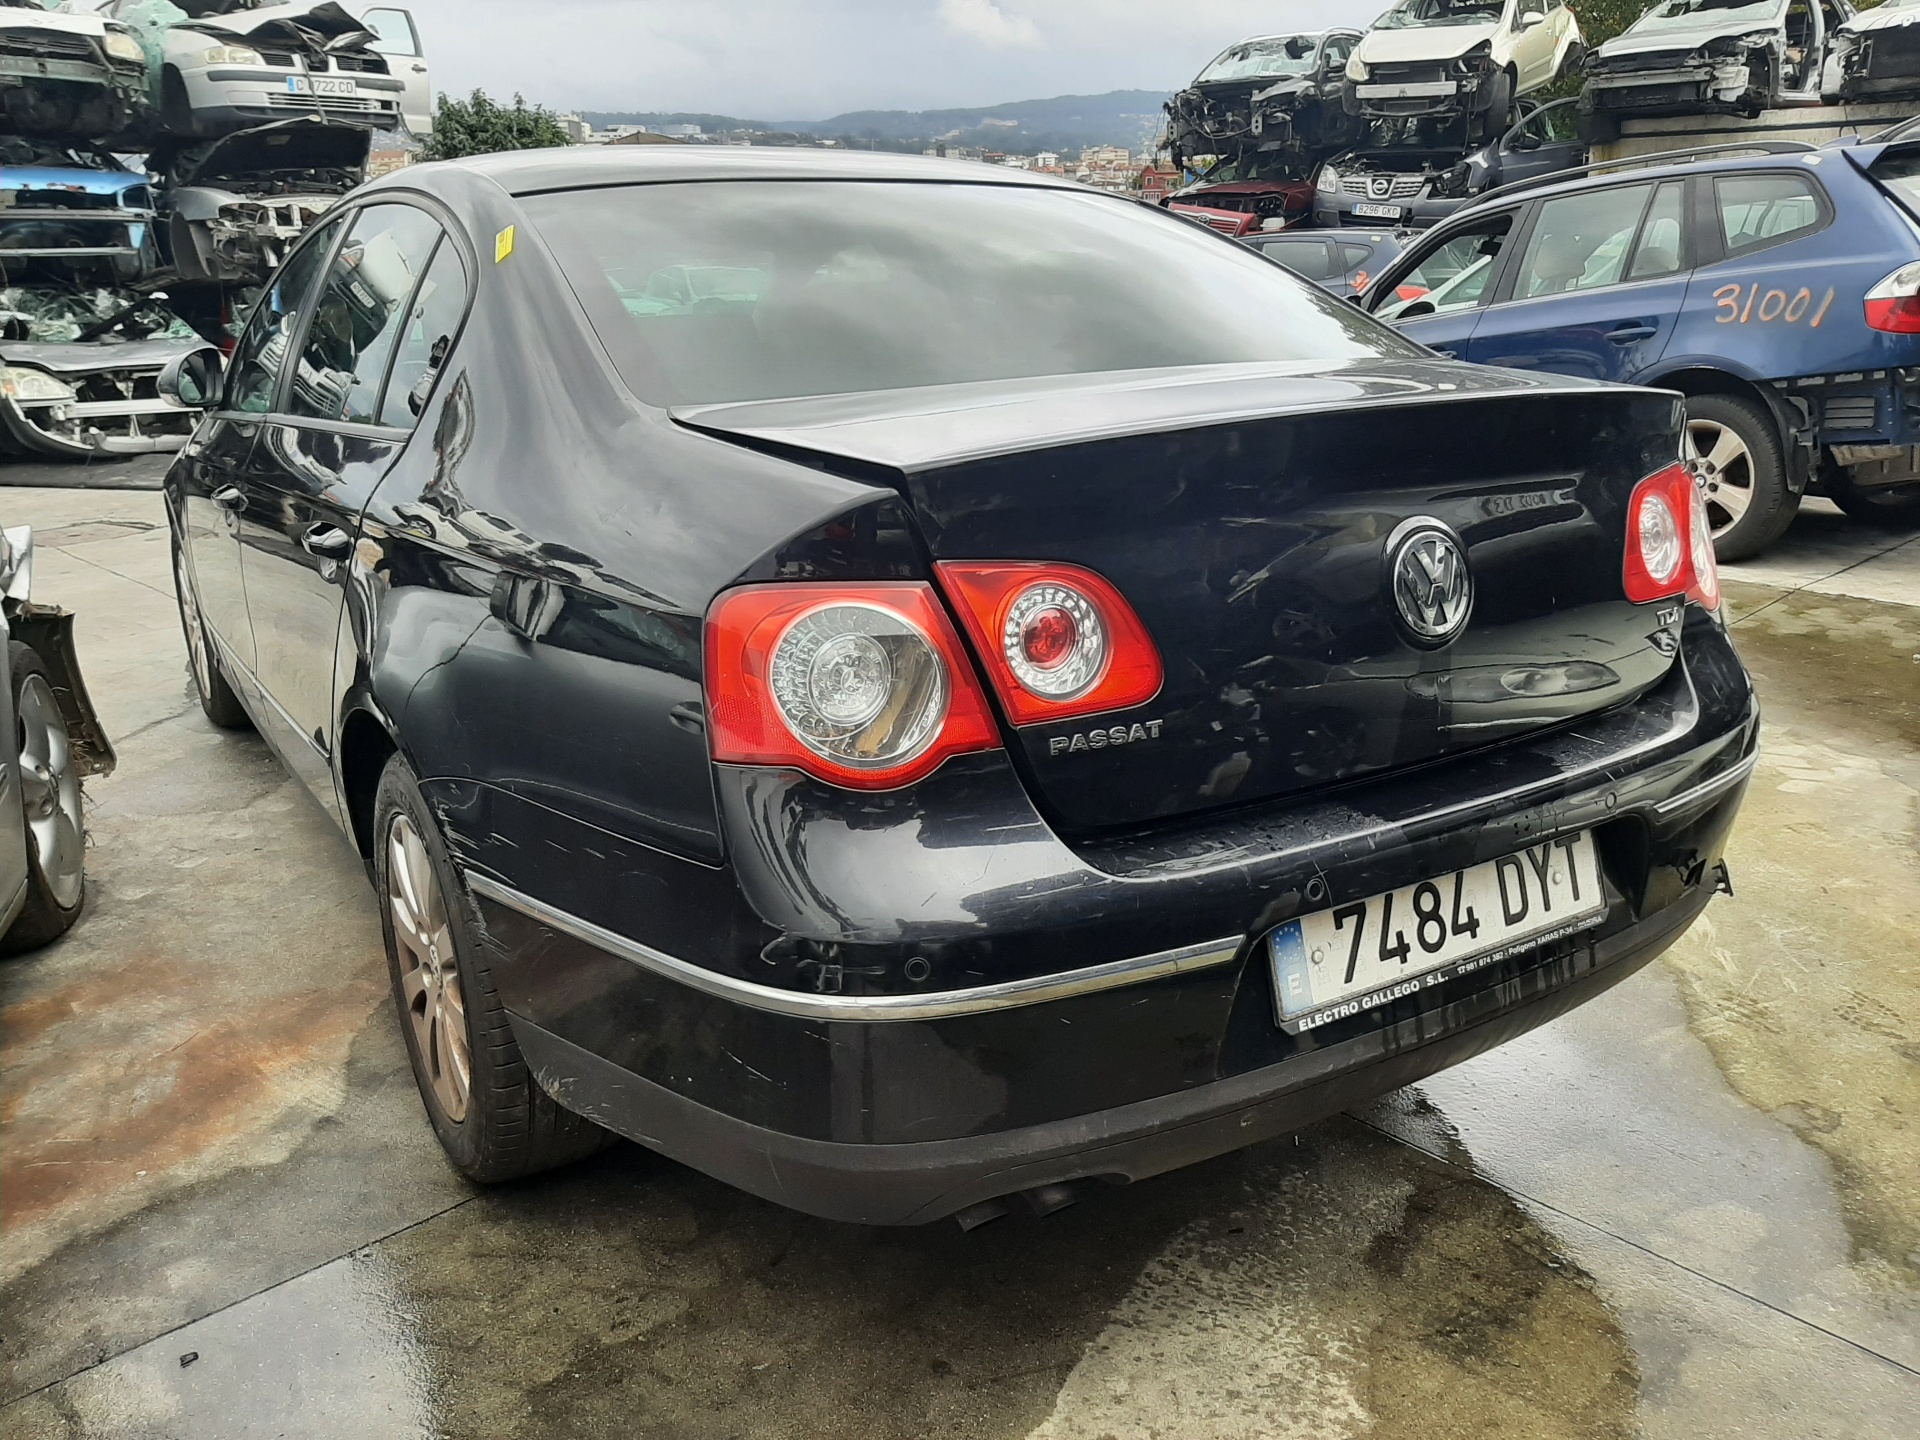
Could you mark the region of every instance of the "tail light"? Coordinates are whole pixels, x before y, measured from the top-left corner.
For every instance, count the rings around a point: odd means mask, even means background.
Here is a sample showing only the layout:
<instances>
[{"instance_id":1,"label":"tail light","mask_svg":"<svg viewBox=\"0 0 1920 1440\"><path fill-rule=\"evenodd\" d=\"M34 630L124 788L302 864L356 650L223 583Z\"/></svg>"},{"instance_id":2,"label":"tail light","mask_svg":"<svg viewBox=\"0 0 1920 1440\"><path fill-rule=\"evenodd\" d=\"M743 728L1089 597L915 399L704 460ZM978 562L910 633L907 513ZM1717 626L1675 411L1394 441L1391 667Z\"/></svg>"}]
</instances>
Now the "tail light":
<instances>
[{"instance_id":1,"label":"tail light","mask_svg":"<svg viewBox=\"0 0 1920 1440\"><path fill-rule=\"evenodd\" d=\"M1164 673L1157 648L1130 606L1115 587L1092 571L1061 564L1017 562L940 562L937 568L1014 724L1025 725L1132 707L1152 699L1160 690Z\"/></svg>"},{"instance_id":2,"label":"tail light","mask_svg":"<svg viewBox=\"0 0 1920 1440\"><path fill-rule=\"evenodd\" d=\"M1920 333L1920 262L1914 262L1894 271L1871 288L1865 296L1865 318L1869 327L1880 331L1907 334Z\"/></svg>"},{"instance_id":3,"label":"tail light","mask_svg":"<svg viewBox=\"0 0 1920 1440\"><path fill-rule=\"evenodd\" d=\"M1682 596L1715 610L1720 605L1720 588L1709 517L1697 482L1688 467L1677 463L1639 483L1629 502L1624 581L1627 598L1635 604Z\"/></svg>"},{"instance_id":4,"label":"tail light","mask_svg":"<svg viewBox=\"0 0 1920 1440\"><path fill-rule=\"evenodd\" d=\"M794 583L746 587L723 594L709 613L706 635L706 685L711 753L717 761L761 765L790 765L833 784L862 789L892 789L924 777L953 755L1000 748L1000 739L978 679L932 588L922 581L857 585Z\"/></svg>"}]
</instances>

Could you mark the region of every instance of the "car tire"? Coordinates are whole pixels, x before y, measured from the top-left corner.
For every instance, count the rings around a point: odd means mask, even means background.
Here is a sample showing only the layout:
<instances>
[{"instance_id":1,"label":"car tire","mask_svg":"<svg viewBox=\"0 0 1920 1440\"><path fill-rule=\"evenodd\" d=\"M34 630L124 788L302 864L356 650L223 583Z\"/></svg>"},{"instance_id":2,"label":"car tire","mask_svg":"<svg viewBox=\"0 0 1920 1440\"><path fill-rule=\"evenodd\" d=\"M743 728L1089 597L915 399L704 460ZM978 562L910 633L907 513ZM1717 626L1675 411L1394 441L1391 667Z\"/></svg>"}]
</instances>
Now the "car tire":
<instances>
[{"instance_id":1,"label":"car tire","mask_svg":"<svg viewBox=\"0 0 1920 1440\"><path fill-rule=\"evenodd\" d=\"M616 1137L560 1106L539 1087L520 1052L495 984L474 903L450 860L438 826L407 762L397 754L386 764L376 792L374 810L374 871L396 1011L415 1077L431 1124L451 1164L472 1181L489 1184L516 1179L584 1158L610 1145Z\"/></svg>"},{"instance_id":2,"label":"car tire","mask_svg":"<svg viewBox=\"0 0 1920 1440\"><path fill-rule=\"evenodd\" d=\"M8 738L18 762L22 821L26 833L27 895L25 905L0 942L0 955L14 955L46 944L64 934L78 919L85 903L85 826L77 764L46 666L31 648L17 640L8 643L16 733Z\"/></svg>"},{"instance_id":3,"label":"car tire","mask_svg":"<svg viewBox=\"0 0 1920 1440\"><path fill-rule=\"evenodd\" d=\"M1784 449L1773 416L1758 402L1735 396L1711 394L1688 397L1684 451L1689 465L1702 484L1713 529L1716 558L1723 563L1751 558L1772 545L1789 528L1800 502L1788 486Z\"/></svg>"},{"instance_id":4,"label":"car tire","mask_svg":"<svg viewBox=\"0 0 1920 1440\"><path fill-rule=\"evenodd\" d=\"M1860 487L1842 469L1827 477L1823 491L1848 517L1863 523L1899 530L1920 528L1920 479L1887 486Z\"/></svg>"},{"instance_id":5,"label":"car tire","mask_svg":"<svg viewBox=\"0 0 1920 1440\"><path fill-rule=\"evenodd\" d=\"M188 657L188 670L203 712L212 723L220 728L237 730L250 728L252 721L224 672L217 649L200 613L185 561L185 552L176 541L173 550L176 595Z\"/></svg>"},{"instance_id":6,"label":"car tire","mask_svg":"<svg viewBox=\"0 0 1920 1440\"><path fill-rule=\"evenodd\" d=\"M1505 132L1515 121L1514 117L1517 83L1517 78L1512 70L1502 70L1492 81L1489 102L1485 109L1486 136L1490 139Z\"/></svg>"}]
</instances>

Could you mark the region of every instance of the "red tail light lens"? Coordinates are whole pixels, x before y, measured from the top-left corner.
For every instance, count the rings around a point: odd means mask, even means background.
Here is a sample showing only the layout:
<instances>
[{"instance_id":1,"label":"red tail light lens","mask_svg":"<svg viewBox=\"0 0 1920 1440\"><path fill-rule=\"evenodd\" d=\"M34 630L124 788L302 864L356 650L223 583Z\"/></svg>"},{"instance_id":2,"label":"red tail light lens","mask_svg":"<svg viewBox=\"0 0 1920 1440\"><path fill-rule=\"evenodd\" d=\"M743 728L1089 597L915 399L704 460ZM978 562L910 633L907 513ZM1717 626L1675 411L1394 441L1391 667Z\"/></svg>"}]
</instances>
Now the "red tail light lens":
<instances>
[{"instance_id":1,"label":"red tail light lens","mask_svg":"<svg viewBox=\"0 0 1920 1440\"><path fill-rule=\"evenodd\" d=\"M1024 725L1143 705L1159 692L1163 677L1162 663L1151 637L1118 590L1098 574L1072 565L1020 562L941 562L937 567L1014 723Z\"/></svg>"},{"instance_id":2,"label":"red tail light lens","mask_svg":"<svg viewBox=\"0 0 1920 1440\"><path fill-rule=\"evenodd\" d=\"M1886 332L1907 334L1920 333L1920 261L1902 267L1885 277L1867 292L1865 299L1865 319L1870 328Z\"/></svg>"},{"instance_id":3,"label":"red tail light lens","mask_svg":"<svg viewBox=\"0 0 1920 1440\"><path fill-rule=\"evenodd\" d=\"M1678 463L1639 483L1629 502L1624 580L1627 598L1636 604L1683 596L1715 610L1721 600L1708 511L1693 475L1684 465Z\"/></svg>"},{"instance_id":4,"label":"red tail light lens","mask_svg":"<svg viewBox=\"0 0 1920 1440\"><path fill-rule=\"evenodd\" d=\"M709 613L706 635L706 682L711 753L718 762L791 766L832 783L859 789L893 789L924 777L953 755L1000 748L999 736L972 665L931 587L921 581L856 585L796 583L745 587L722 594Z\"/></svg>"}]
</instances>

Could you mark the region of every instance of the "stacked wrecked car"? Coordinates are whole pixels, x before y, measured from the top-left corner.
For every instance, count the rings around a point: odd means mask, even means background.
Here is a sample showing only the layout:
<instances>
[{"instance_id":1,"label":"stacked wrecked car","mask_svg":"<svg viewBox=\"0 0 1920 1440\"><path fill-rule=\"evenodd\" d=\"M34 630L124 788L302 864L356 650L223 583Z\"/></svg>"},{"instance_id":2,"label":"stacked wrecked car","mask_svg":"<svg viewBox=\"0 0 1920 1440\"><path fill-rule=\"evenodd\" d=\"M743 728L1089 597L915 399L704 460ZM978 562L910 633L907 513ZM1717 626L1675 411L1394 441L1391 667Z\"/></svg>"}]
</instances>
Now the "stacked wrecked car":
<instances>
[{"instance_id":1,"label":"stacked wrecked car","mask_svg":"<svg viewBox=\"0 0 1920 1440\"><path fill-rule=\"evenodd\" d=\"M199 345L228 345L248 304L300 232L364 179L375 132L430 129L430 80L412 18L406 10L226 0L0 1L0 395L0 452L79 459L179 449L193 429L198 412L158 393L155 382L166 364Z\"/></svg>"}]
</instances>

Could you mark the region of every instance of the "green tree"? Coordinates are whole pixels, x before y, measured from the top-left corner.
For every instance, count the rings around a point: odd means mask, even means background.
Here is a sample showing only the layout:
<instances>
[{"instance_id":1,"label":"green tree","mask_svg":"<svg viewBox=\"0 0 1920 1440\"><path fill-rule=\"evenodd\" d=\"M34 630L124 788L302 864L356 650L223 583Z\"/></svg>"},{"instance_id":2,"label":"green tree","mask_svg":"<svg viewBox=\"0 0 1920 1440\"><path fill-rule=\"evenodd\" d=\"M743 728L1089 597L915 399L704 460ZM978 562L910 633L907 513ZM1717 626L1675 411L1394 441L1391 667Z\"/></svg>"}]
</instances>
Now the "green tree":
<instances>
[{"instance_id":1,"label":"green tree","mask_svg":"<svg viewBox=\"0 0 1920 1440\"><path fill-rule=\"evenodd\" d=\"M1571 7L1578 21L1584 42L1591 49L1621 33L1652 4L1654 0L1575 0Z\"/></svg>"},{"instance_id":2,"label":"green tree","mask_svg":"<svg viewBox=\"0 0 1920 1440\"><path fill-rule=\"evenodd\" d=\"M433 132L423 149L423 159L440 160L511 150L564 147L571 141L554 114L541 106L528 106L523 97L515 94L511 108L498 104L477 88L466 101L441 94L436 111Z\"/></svg>"}]
</instances>

